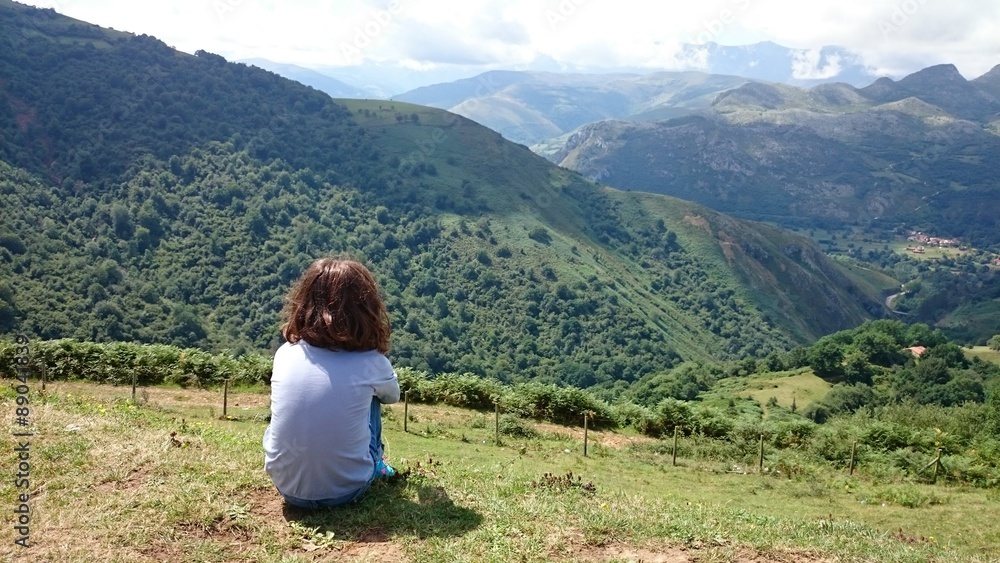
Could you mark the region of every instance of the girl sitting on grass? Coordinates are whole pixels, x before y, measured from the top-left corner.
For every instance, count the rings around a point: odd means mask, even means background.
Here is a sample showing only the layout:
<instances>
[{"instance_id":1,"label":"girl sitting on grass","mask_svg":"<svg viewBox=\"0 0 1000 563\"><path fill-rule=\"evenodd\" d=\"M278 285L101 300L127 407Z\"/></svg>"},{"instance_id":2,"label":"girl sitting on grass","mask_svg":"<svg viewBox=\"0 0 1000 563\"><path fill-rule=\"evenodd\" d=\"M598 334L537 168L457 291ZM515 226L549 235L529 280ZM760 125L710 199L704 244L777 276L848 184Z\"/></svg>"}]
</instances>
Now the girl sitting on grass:
<instances>
[{"instance_id":1,"label":"girl sitting on grass","mask_svg":"<svg viewBox=\"0 0 1000 563\"><path fill-rule=\"evenodd\" d=\"M392 477L396 472L382 460L384 446L381 439L381 405L398 402L400 394L397 376L385 355L389 348L390 325L375 279L366 267L355 261L326 258L315 261L292 288L282 314L285 320L281 330L286 343L275 352L271 382L271 421L264 434L265 469L288 504L307 509L340 505L359 498L377 477Z\"/></svg>"}]
</instances>

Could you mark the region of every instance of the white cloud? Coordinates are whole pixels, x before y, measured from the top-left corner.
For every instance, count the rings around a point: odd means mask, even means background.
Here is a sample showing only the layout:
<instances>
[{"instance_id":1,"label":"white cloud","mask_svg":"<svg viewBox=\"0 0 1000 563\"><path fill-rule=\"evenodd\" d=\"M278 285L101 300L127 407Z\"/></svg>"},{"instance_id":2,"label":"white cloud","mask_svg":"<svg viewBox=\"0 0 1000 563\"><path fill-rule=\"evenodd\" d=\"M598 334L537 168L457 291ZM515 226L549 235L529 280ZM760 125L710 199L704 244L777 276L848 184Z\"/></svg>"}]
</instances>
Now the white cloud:
<instances>
[{"instance_id":1,"label":"white cloud","mask_svg":"<svg viewBox=\"0 0 1000 563\"><path fill-rule=\"evenodd\" d=\"M861 54L869 67L896 76L933 64L951 62L970 78L986 71L1000 61L1000 4L994 0L968 0L962 3L933 0L713 0L653 3L639 0L497 0L472 2L462 0L175 0L171 2L139 2L120 0L38 0L34 4L53 7L67 15L108 27L156 36L170 45L189 52L202 48L233 59L257 57L306 66L334 66L373 62L408 61L412 65L478 64L484 67L518 67L542 56L571 68L623 66L667 68L698 61L677 60L679 44L715 42L730 45L766 40L810 52L824 45L840 45ZM796 68L804 75L821 75L833 69L829 64L817 66L809 53ZM345 54L344 45L358 47L351 57Z\"/></svg>"},{"instance_id":2,"label":"white cloud","mask_svg":"<svg viewBox=\"0 0 1000 563\"><path fill-rule=\"evenodd\" d=\"M823 60L819 49L812 49L793 52L792 71L793 78L801 80L824 79L831 78L839 74L842 68L840 62L840 56L835 54L827 57Z\"/></svg>"}]
</instances>

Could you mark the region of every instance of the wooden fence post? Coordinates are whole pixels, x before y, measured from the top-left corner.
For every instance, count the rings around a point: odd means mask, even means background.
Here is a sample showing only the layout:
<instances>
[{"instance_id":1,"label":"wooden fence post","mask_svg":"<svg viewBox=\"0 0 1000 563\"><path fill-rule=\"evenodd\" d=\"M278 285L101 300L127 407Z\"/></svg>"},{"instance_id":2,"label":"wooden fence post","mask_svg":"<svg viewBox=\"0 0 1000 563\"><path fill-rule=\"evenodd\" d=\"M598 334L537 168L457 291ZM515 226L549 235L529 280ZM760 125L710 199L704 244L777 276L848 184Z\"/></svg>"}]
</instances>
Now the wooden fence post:
<instances>
[{"instance_id":1,"label":"wooden fence post","mask_svg":"<svg viewBox=\"0 0 1000 563\"><path fill-rule=\"evenodd\" d=\"M136 401L136 395L137 377L137 373L133 370L132 385L132 389L131 398L133 405Z\"/></svg>"},{"instance_id":2,"label":"wooden fence post","mask_svg":"<svg viewBox=\"0 0 1000 563\"><path fill-rule=\"evenodd\" d=\"M676 466L677 452L678 441L679 427L675 425L674 430L673 438L672 459L672 466Z\"/></svg>"},{"instance_id":3,"label":"wooden fence post","mask_svg":"<svg viewBox=\"0 0 1000 563\"><path fill-rule=\"evenodd\" d=\"M225 378L224 383L223 408L223 412L222 414L223 418L227 418L228 398L228 386L229 380Z\"/></svg>"},{"instance_id":4,"label":"wooden fence post","mask_svg":"<svg viewBox=\"0 0 1000 563\"><path fill-rule=\"evenodd\" d=\"M41 387L42 391L46 391L47 373L47 366L44 360L42 364Z\"/></svg>"},{"instance_id":5,"label":"wooden fence post","mask_svg":"<svg viewBox=\"0 0 1000 563\"><path fill-rule=\"evenodd\" d=\"M933 466L933 475L932 473L933 482L936 483L939 471L943 466L941 459L943 452L943 448L939 447L937 450L937 456L926 466L921 470L921 472Z\"/></svg>"},{"instance_id":6,"label":"wooden fence post","mask_svg":"<svg viewBox=\"0 0 1000 563\"><path fill-rule=\"evenodd\" d=\"M585 411L584 416L584 430L583 453L584 457L587 457L588 453L588 417L589 413Z\"/></svg>"},{"instance_id":7,"label":"wooden fence post","mask_svg":"<svg viewBox=\"0 0 1000 563\"><path fill-rule=\"evenodd\" d=\"M409 391L404 392L404 433L408 431L408 411Z\"/></svg>"},{"instance_id":8,"label":"wooden fence post","mask_svg":"<svg viewBox=\"0 0 1000 563\"><path fill-rule=\"evenodd\" d=\"M849 468L849 475L853 475L855 467L856 461L856 455L857 441L853 441L852 447Z\"/></svg>"},{"instance_id":9,"label":"wooden fence post","mask_svg":"<svg viewBox=\"0 0 1000 563\"><path fill-rule=\"evenodd\" d=\"M763 469L764 449L764 435L762 434L760 435L759 446L758 469L758 473L762 473Z\"/></svg>"},{"instance_id":10,"label":"wooden fence post","mask_svg":"<svg viewBox=\"0 0 1000 563\"><path fill-rule=\"evenodd\" d=\"M499 405L499 401L494 401L495 411L495 441L498 446L500 443L499 414L500 409Z\"/></svg>"}]
</instances>

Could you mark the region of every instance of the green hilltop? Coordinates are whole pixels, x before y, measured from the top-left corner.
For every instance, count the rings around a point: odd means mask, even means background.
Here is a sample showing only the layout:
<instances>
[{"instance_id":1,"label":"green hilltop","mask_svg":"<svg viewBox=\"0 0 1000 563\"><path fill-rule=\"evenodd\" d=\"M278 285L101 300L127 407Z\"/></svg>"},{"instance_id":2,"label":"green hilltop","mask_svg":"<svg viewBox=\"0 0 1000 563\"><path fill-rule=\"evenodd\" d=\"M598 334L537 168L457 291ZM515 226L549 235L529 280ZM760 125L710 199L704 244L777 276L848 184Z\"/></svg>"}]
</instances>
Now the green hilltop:
<instances>
[{"instance_id":1,"label":"green hilltop","mask_svg":"<svg viewBox=\"0 0 1000 563\"><path fill-rule=\"evenodd\" d=\"M149 37L115 33L11 2L0 2L0 218L0 333L25 332L44 339L157 342L239 352L264 351L277 345L278 312L288 287L311 260L328 253L353 255L370 264L384 289L393 323L393 362L433 372L470 372L510 381L533 379L582 386L613 387L688 361L765 356L882 314L882 291L898 284L892 279L857 275L825 257L811 241L768 226L733 219L684 200L611 190L554 165L476 123L443 111L398 102L339 100L257 68L231 63L212 53L182 54Z\"/></svg>"}]
</instances>

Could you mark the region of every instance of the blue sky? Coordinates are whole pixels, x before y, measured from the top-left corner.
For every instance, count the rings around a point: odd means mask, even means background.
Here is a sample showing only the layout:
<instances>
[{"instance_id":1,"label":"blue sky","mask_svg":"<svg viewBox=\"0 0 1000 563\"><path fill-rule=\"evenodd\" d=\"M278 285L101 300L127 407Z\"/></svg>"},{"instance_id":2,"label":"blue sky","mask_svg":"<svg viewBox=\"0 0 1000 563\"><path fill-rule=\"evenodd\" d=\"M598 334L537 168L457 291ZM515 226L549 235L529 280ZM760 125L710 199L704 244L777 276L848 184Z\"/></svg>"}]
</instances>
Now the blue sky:
<instances>
[{"instance_id":1,"label":"blue sky","mask_svg":"<svg viewBox=\"0 0 1000 563\"><path fill-rule=\"evenodd\" d=\"M28 2L108 28L153 35L187 53L201 48L235 60L257 57L314 68L379 63L423 69L460 65L482 68L523 68L538 60L554 61L569 70L606 67L696 68L697 62L678 57L678 45L710 41L730 45L769 40L794 48L814 49L824 45L840 45L859 53L874 72L897 77L933 64L953 62L968 79L982 74L1000 62L1000 3L995 0L736 0L661 1L603 0L188 0L138 2L121 0L44 0Z\"/></svg>"}]
</instances>

